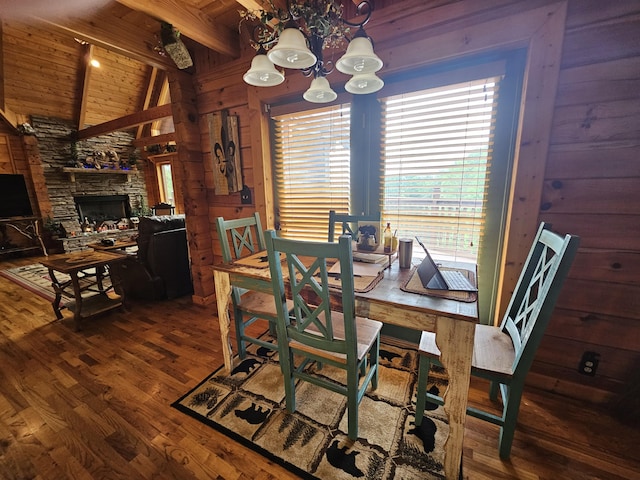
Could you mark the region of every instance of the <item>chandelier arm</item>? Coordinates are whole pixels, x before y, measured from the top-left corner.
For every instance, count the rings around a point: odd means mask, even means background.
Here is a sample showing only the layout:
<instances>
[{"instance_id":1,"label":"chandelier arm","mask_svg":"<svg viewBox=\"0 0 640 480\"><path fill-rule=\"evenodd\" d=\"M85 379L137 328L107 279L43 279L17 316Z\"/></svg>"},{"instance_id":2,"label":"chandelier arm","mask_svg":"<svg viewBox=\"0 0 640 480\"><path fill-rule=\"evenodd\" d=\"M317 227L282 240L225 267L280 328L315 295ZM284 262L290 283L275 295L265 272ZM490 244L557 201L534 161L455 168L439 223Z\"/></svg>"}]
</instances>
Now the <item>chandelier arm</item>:
<instances>
[{"instance_id":1,"label":"chandelier arm","mask_svg":"<svg viewBox=\"0 0 640 480\"><path fill-rule=\"evenodd\" d=\"M278 38L276 34L276 30L273 28L264 24L260 23L260 24L255 25L252 31L252 37L251 41L260 48L265 49L277 42ZM268 36L272 38L266 40L261 36L261 32L268 32Z\"/></svg>"},{"instance_id":2,"label":"chandelier arm","mask_svg":"<svg viewBox=\"0 0 640 480\"><path fill-rule=\"evenodd\" d=\"M367 24L371 17L374 8L373 3L367 0L364 0L357 5L357 15L366 15L364 19L360 22L352 22L345 19L340 20L345 24L354 27L360 27L361 29ZM362 13L362 9L364 11L366 6L366 12Z\"/></svg>"}]
</instances>

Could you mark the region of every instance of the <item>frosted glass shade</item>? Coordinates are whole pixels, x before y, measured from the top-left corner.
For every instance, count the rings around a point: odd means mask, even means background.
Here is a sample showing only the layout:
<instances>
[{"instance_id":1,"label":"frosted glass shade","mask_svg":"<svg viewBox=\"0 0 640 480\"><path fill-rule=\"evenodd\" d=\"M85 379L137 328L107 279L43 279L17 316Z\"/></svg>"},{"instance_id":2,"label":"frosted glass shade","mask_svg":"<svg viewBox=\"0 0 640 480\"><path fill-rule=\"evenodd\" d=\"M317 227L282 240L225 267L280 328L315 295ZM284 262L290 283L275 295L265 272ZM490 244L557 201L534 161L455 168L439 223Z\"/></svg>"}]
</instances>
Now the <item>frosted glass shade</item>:
<instances>
[{"instance_id":1,"label":"frosted glass shade","mask_svg":"<svg viewBox=\"0 0 640 480\"><path fill-rule=\"evenodd\" d=\"M277 70L273 64L268 58L266 54L257 54L253 59L249 70L243 76L244 81L249 85L266 87L278 85L282 83L285 77L281 72Z\"/></svg>"},{"instance_id":2,"label":"frosted glass shade","mask_svg":"<svg viewBox=\"0 0 640 480\"><path fill-rule=\"evenodd\" d=\"M314 103L327 103L337 99L337 94L332 90L328 81L325 77L318 77L313 79L309 88L303 95L303 98L307 101Z\"/></svg>"},{"instance_id":3,"label":"frosted glass shade","mask_svg":"<svg viewBox=\"0 0 640 480\"><path fill-rule=\"evenodd\" d=\"M365 37L355 37L349 44L346 53L336 62L336 68L341 72L346 74L353 75L378 72L383 65L382 60L375 54L370 40Z\"/></svg>"},{"instance_id":4,"label":"frosted glass shade","mask_svg":"<svg viewBox=\"0 0 640 480\"><path fill-rule=\"evenodd\" d=\"M367 94L379 91L384 85L384 81L372 73L355 75L345 84L345 90L350 93L355 94Z\"/></svg>"},{"instance_id":5,"label":"frosted glass shade","mask_svg":"<svg viewBox=\"0 0 640 480\"><path fill-rule=\"evenodd\" d=\"M267 54L270 61L277 65L285 68L298 69L305 69L315 65L317 58L308 48L304 35L296 28L285 28L280 35L277 43Z\"/></svg>"}]
</instances>

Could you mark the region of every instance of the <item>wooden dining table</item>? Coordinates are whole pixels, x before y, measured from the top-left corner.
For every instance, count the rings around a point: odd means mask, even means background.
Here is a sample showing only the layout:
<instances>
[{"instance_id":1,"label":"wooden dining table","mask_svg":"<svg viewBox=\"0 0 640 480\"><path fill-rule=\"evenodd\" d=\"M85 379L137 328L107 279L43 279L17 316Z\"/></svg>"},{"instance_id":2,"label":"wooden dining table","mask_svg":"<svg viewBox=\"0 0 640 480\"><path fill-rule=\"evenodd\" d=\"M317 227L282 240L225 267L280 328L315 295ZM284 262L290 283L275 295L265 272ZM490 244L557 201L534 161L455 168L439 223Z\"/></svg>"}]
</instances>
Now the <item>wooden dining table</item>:
<instances>
[{"instance_id":1,"label":"wooden dining table","mask_svg":"<svg viewBox=\"0 0 640 480\"><path fill-rule=\"evenodd\" d=\"M458 478L460 469L475 330L475 325L478 321L478 301L469 302L418 294L405 291L401 288L411 277L413 269L400 269L397 261L384 271L382 279L369 291L355 294L356 314L388 324L420 331L431 331L436 333L436 343L441 352L441 363L448 373L449 385L444 395L444 410L448 417L450 429L445 445L445 462L444 469L446 478ZM260 267L230 263L213 266L217 307L225 368L230 372L234 365L230 332L229 304L232 286L270 293L272 289L268 264ZM466 264L454 264L455 268L472 268L475 272L475 266ZM336 297L341 295L337 290Z\"/></svg>"}]
</instances>

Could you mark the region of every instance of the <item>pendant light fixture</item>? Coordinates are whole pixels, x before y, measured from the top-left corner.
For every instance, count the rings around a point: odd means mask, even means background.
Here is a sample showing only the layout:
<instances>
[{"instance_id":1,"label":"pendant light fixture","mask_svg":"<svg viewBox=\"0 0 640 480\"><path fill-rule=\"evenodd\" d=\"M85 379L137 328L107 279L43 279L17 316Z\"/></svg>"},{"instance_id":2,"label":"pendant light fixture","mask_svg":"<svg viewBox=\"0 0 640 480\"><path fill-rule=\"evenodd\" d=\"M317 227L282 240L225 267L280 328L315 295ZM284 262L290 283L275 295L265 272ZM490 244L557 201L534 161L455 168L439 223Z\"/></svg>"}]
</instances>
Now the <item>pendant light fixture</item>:
<instances>
[{"instance_id":1,"label":"pendant light fixture","mask_svg":"<svg viewBox=\"0 0 640 480\"><path fill-rule=\"evenodd\" d=\"M281 84L285 77L276 67L299 70L306 76L313 77L309 88L302 97L309 102L324 103L334 101L337 97L326 77L335 69L332 61L323 61L323 51L325 47L338 48L345 40L349 42L346 52L334 65L339 71L352 76L344 88L352 94L371 94L381 89L385 83L374 74L382 68L383 63L374 51L373 44L363 28L368 21L373 10L373 2L364 0L357 6L358 16L364 15L362 22L354 23L343 19L342 5L336 0L317 0L312 2L300 0L287 0L287 9L248 11L241 12L241 21L256 20L260 22L254 29L252 43L258 50L250 68L243 77L245 82L254 86L273 86ZM350 37L350 26L359 28L354 36Z\"/></svg>"}]
</instances>

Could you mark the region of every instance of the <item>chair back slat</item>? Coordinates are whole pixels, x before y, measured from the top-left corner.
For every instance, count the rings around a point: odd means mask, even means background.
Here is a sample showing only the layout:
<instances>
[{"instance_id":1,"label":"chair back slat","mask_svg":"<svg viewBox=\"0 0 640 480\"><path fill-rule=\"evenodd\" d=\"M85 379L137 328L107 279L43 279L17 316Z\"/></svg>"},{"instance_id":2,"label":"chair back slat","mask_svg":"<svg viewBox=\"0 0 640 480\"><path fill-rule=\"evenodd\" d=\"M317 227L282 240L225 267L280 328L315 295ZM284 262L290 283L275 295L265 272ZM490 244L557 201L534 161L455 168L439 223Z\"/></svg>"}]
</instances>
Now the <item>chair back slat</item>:
<instances>
[{"instance_id":1,"label":"chair back slat","mask_svg":"<svg viewBox=\"0 0 640 480\"><path fill-rule=\"evenodd\" d=\"M284 301L285 297L282 263L286 265L293 303L293 323L290 318L286 325L287 335L292 339L312 347L339 353L347 353L348 349L356 349L357 334L355 320L353 273L351 239L347 236L341 236L338 243L309 242L278 238L273 230L266 231L265 240L269 258L276 258L283 253L284 262L270 262L272 279L276 279L274 286L280 315L285 313ZM340 272L343 315L332 314L331 295L329 283L328 262L332 263L337 259L340 263ZM344 331L344 335L336 336L336 331Z\"/></svg>"},{"instance_id":2,"label":"chair back slat","mask_svg":"<svg viewBox=\"0 0 640 480\"><path fill-rule=\"evenodd\" d=\"M265 249L264 235L259 215L256 211L252 216L246 218L225 220L221 217L216 217L216 224L218 236L221 243L223 262L227 263L247 256L258 252Z\"/></svg>"},{"instance_id":3,"label":"chair back slat","mask_svg":"<svg viewBox=\"0 0 640 480\"><path fill-rule=\"evenodd\" d=\"M541 223L506 312L501 328L511 337L515 350L513 372L528 371L548 323L565 278L571 265L579 244L579 237L568 235L563 237L551 232L548 225Z\"/></svg>"}]
</instances>

